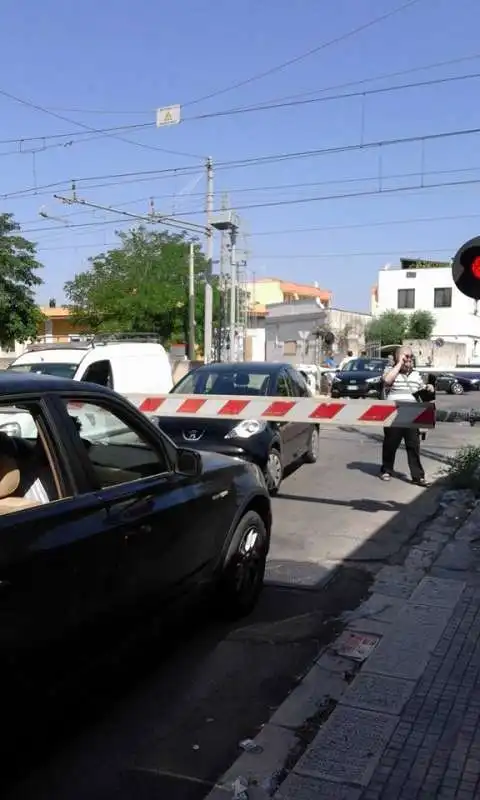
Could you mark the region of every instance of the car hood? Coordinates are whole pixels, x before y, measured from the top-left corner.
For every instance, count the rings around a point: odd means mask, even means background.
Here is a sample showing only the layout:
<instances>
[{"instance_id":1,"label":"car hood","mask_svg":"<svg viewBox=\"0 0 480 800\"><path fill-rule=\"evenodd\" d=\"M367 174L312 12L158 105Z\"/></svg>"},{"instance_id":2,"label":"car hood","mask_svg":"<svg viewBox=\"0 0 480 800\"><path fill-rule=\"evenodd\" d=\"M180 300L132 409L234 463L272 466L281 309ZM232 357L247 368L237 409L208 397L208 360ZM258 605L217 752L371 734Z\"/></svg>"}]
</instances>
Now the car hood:
<instances>
[{"instance_id":1,"label":"car hood","mask_svg":"<svg viewBox=\"0 0 480 800\"><path fill-rule=\"evenodd\" d=\"M377 378L382 377L383 373L379 372L375 372L368 370L360 370L356 371L339 371L334 375L342 380L346 380L353 379L362 381L371 378Z\"/></svg>"},{"instance_id":2,"label":"car hood","mask_svg":"<svg viewBox=\"0 0 480 800\"><path fill-rule=\"evenodd\" d=\"M193 447L199 442L206 437L210 439L223 439L235 426L241 420L221 419L208 419L196 417L166 417L156 416L154 419L155 423L172 439L177 442L181 442L182 446L188 447L189 443Z\"/></svg>"}]
</instances>

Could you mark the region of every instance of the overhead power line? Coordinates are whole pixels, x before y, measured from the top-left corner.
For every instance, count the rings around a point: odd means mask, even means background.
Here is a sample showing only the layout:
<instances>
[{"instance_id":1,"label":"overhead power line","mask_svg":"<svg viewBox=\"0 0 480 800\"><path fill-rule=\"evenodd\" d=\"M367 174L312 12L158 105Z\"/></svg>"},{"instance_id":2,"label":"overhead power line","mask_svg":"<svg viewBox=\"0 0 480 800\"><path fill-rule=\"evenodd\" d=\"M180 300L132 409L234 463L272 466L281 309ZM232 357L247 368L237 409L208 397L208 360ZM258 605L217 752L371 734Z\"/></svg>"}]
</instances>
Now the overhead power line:
<instances>
[{"instance_id":1,"label":"overhead power line","mask_svg":"<svg viewBox=\"0 0 480 800\"><path fill-rule=\"evenodd\" d=\"M191 106L235 90L251 84L285 69L319 53L324 50L349 39L370 28L377 25L417 4L423 0L409 0L396 7L389 11L377 16L358 26L344 33L330 39L298 55L239 81L232 83L229 85L188 101L182 104L184 107Z\"/></svg>"},{"instance_id":2,"label":"overhead power line","mask_svg":"<svg viewBox=\"0 0 480 800\"><path fill-rule=\"evenodd\" d=\"M430 79L369 89L304 98L300 95L281 98L252 105L216 110L183 118L182 123L255 113L278 109L311 105L347 99L360 98L419 88L426 88L480 78L480 71L471 73ZM0 144L15 144L16 147L0 153L0 157L7 157L24 153L30 154L33 149L25 149L26 146L38 141L42 144L34 152L61 147L72 146L76 144L95 141L106 136L113 136L119 138L115 133L127 130L138 130L154 129L155 122L145 123L92 129L88 128L83 134L76 131L60 134L48 134L18 139L8 139L0 140ZM309 93L311 95L328 90L320 89ZM46 144L50 140L55 140L50 144ZM177 150L174 154L181 154ZM479 58L478 55L470 58ZM191 156L196 158L200 156Z\"/></svg>"},{"instance_id":3,"label":"overhead power line","mask_svg":"<svg viewBox=\"0 0 480 800\"><path fill-rule=\"evenodd\" d=\"M465 129L458 129L435 133L368 141L304 151L295 151L287 153L270 154L240 159L220 161L216 163L216 171L228 169L244 168L294 160L299 160L343 153L369 150L419 142L438 141L446 139L476 135L480 134L480 127ZM132 178L166 175L175 175L182 176L196 174L199 168L188 166L158 170L138 171L80 178L75 178L76 183L87 183L97 180ZM71 178L60 181L7 193L0 195L0 199L10 199L32 194L36 195L46 189L63 189L71 183ZM181 212L176 216L184 216L199 212L195 211ZM84 190L95 187L83 186ZM217 208L216 213L222 210Z\"/></svg>"},{"instance_id":4,"label":"overhead power line","mask_svg":"<svg viewBox=\"0 0 480 800\"><path fill-rule=\"evenodd\" d=\"M72 124L91 133L107 137L116 139L125 143L146 149L178 156L196 158L204 160L204 156L161 148L155 145L151 145L133 140L128 139L115 133L100 130L87 125L72 118L51 110L45 107L0 88L0 95L5 97L22 105L53 117L69 124Z\"/></svg>"},{"instance_id":5,"label":"overhead power line","mask_svg":"<svg viewBox=\"0 0 480 800\"><path fill-rule=\"evenodd\" d=\"M349 178L332 179L323 181L317 181L249 187L233 188L229 190L229 195L262 191L276 191L288 189L308 188L322 186L359 184L374 181L378 182L379 178L378 174ZM441 175L465 174L480 171L480 165L461 168L440 170L420 171L386 174L381 176L382 181L412 178L423 178ZM115 205L120 208L137 203L144 203L154 200L171 199L177 197L177 194L157 195L133 199ZM66 220L82 215L91 214L91 210L83 209L84 210L71 212L61 217ZM22 226L34 224L38 219L21 221ZM203 193L193 193L189 197L204 197ZM43 231L44 227L37 227L31 231ZM82 222L69 227L82 227ZM103 223L99 221L94 223L99 226Z\"/></svg>"},{"instance_id":6,"label":"overhead power line","mask_svg":"<svg viewBox=\"0 0 480 800\"><path fill-rule=\"evenodd\" d=\"M439 68L447 66L451 66L479 59L480 53L434 62L427 64L400 70L386 72L356 80L333 84L315 89L301 92L291 95L273 98L265 101L267 104L299 99L322 93L363 85L370 83ZM54 107L52 110L69 113L90 114L99 116L104 115L120 116L125 115L151 115L156 113L156 108L140 110L115 110ZM148 127L150 123L142 123L138 127ZM125 125L120 129L125 130ZM108 130L117 130L111 128Z\"/></svg>"}]
</instances>

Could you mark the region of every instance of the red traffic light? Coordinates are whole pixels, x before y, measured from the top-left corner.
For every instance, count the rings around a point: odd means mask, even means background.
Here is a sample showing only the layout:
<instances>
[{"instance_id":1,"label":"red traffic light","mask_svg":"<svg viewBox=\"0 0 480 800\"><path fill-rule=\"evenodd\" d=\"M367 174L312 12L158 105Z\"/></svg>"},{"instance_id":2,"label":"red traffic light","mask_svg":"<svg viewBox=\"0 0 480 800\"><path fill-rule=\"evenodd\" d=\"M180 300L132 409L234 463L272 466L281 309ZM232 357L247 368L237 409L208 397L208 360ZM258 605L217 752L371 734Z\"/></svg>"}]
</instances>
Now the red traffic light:
<instances>
[{"instance_id":1,"label":"red traffic light","mask_svg":"<svg viewBox=\"0 0 480 800\"><path fill-rule=\"evenodd\" d=\"M465 295L475 300L480 300L480 237L475 237L467 242L459 249L454 258L452 266L452 276L455 284L459 291Z\"/></svg>"}]
</instances>

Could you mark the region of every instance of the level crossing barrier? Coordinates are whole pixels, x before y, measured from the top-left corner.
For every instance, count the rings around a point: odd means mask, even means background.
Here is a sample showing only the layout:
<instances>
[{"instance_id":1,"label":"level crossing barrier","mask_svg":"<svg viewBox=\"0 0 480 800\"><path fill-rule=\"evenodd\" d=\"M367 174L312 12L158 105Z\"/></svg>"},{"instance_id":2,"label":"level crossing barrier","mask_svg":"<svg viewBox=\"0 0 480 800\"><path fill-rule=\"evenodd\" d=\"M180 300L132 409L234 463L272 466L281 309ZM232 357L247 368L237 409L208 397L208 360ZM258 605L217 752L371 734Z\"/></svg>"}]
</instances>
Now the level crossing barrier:
<instances>
[{"instance_id":1,"label":"level crossing barrier","mask_svg":"<svg viewBox=\"0 0 480 800\"><path fill-rule=\"evenodd\" d=\"M355 426L390 426L429 429L435 427L435 407L433 403L406 403L396 404L390 401L380 400L337 400L327 396L322 397L294 398L255 396L189 395L171 394L154 396L129 395L128 399L141 411L147 414L163 417L194 417L210 419L230 419L234 420L261 419L276 422L322 423L320 424Z\"/></svg>"}]
</instances>

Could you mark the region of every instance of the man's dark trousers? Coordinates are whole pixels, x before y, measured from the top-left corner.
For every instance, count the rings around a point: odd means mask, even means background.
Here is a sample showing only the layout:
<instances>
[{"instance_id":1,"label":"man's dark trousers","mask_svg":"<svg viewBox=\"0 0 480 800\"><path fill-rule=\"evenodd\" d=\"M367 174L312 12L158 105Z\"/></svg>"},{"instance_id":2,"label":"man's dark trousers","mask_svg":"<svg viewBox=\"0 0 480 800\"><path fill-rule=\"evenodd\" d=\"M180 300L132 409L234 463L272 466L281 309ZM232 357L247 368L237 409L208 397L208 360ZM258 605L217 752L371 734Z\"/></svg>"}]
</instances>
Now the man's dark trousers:
<instances>
[{"instance_id":1,"label":"man's dark trousers","mask_svg":"<svg viewBox=\"0 0 480 800\"><path fill-rule=\"evenodd\" d=\"M382 473L393 474L396 453L403 439L404 440L407 453L407 457L412 480L417 481L423 479L425 475L420 459L420 434L418 430L414 428L404 428L392 426L384 428L384 439L382 451Z\"/></svg>"}]
</instances>

